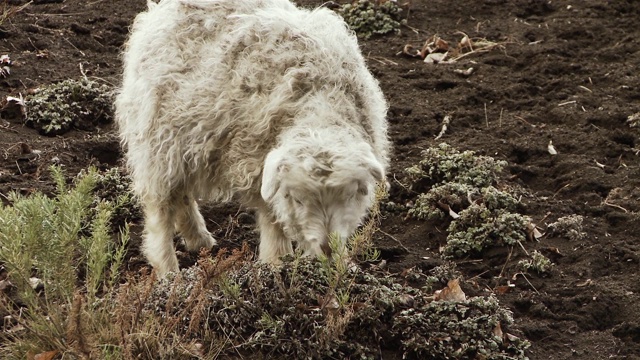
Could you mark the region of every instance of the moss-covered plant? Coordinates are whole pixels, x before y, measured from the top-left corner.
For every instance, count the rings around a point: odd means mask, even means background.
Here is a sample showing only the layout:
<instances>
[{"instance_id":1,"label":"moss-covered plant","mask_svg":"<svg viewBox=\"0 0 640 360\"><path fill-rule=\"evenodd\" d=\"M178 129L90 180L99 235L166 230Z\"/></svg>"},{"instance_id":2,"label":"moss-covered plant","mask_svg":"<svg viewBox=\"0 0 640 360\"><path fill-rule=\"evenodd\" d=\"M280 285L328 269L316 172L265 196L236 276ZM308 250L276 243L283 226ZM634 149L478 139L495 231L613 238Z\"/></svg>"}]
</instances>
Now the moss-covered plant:
<instances>
[{"instance_id":1,"label":"moss-covered plant","mask_svg":"<svg viewBox=\"0 0 640 360\"><path fill-rule=\"evenodd\" d=\"M477 155L472 151L461 152L447 144L443 143L436 147L430 148L423 152L423 157L419 164L405 170L411 182L411 189L419 193L413 206L407 211L410 216L420 219L438 219L450 217L452 220L448 228L447 244L444 248L445 257L461 257L480 254L484 250L492 246L513 245L526 240L526 229L531 219L518 213L519 201L508 191L500 190L499 181L500 174L507 163L490 157Z\"/></svg>"},{"instance_id":2,"label":"moss-covered plant","mask_svg":"<svg viewBox=\"0 0 640 360\"><path fill-rule=\"evenodd\" d=\"M342 5L337 9L337 13L341 15L350 28L360 37L367 39L374 35L383 35L392 32L400 32L399 27L407 21L402 18L402 10L395 0L388 0L384 1L376 0L358 0L351 3Z\"/></svg>"},{"instance_id":3,"label":"moss-covered plant","mask_svg":"<svg viewBox=\"0 0 640 360\"><path fill-rule=\"evenodd\" d=\"M73 127L84 130L92 130L97 124L112 122L113 112L112 108L113 100L113 90L108 86L85 78L80 80L67 80L42 88L35 94L26 98L26 124L39 130L43 135L58 135L66 132Z\"/></svg>"}]
</instances>

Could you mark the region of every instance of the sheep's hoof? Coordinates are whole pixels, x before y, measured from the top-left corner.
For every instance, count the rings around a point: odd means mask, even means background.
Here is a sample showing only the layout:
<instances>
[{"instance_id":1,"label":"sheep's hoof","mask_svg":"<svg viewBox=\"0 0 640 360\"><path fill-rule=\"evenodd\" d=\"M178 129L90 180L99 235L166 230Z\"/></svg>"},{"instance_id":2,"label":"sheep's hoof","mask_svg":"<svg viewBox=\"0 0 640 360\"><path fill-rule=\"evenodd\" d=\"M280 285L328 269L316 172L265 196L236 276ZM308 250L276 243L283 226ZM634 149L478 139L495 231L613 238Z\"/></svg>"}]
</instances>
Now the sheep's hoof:
<instances>
[{"instance_id":1,"label":"sheep's hoof","mask_svg":"<svg viewBox=\"0 0 640 360\"><path fill-rule=\"evenodd\" d=\"M195 252L199 251L202 248L210 249L218 243L213 236L209 233L203 235L196 239L185 239L185 244L188 251Z\"/></svg>"}]
</instances>

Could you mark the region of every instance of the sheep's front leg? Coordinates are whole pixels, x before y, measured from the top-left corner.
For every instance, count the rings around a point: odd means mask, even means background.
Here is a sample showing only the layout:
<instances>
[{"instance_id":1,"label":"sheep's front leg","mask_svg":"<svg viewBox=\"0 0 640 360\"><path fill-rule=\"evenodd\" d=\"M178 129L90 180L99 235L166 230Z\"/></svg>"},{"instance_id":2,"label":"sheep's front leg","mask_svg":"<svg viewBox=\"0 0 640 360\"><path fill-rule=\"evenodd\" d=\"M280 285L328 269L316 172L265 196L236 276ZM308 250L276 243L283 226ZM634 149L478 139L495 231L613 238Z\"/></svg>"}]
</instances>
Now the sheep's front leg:
<instances>
[{"instance_id":1,"label":"sheep's front leg","mask_svg":"<svg viewBox=\"0 0 640 360\"><path fill-rule=\"evenodd\" d=\"M216 241L206 227L205 221L198 208L197 202L193 199L185 196L179 204L180 204L176 209L176 227L178 231L182 236L185 241L186 246L189 251L197 251L201 248L205 248L209 249L215 245Z\"/></svg>"},{"instance_id":2,"label":"sheep's front leg","mask_svg":"<svg viewBox=\"0 0 640 360\"><path fill-rule=\"evenodd\" d=\"M142 250L148 261L156 270L159 277L163 277L169 272L179 270L178 262L173 243L173 236L175 230L173 220L173 210L171 206L164 206L159 203L146 204L144 205L145 221Z\"/></svg>"},{"instance_id":3,"label":"sheep's front leg","mask_svg":"<svg viewBox=\"0 0 640 360\"><path fill-rule=\"evenodd\" d=\"M269 215L264 212L266 211L258 211L258 223L260 231L259 260L265 263L277 264L280 263L280 257L289 254L293 253L292 242L285 237L282 227Z\"/></svg>"}]
</instances>

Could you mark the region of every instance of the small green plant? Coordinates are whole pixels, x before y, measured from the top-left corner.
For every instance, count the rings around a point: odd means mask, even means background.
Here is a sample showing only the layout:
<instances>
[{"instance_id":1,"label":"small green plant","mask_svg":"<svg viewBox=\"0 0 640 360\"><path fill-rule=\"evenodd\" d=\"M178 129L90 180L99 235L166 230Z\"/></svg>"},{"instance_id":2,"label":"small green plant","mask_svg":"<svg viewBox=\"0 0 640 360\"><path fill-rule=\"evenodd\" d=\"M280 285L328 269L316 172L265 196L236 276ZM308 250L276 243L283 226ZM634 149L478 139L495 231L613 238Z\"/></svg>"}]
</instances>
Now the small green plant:
<instances>
[{"instance_id":1,"label":"small green plant","mask_svg":"<svg viewBox=\"0 0 640 360\"><path fill-rule=\"evenodd\" d=\"M402 19L402 10L395 0L388 0L384 1L376 0L358 0L351 3L342 5L336 12L341 15L350 28L360 37L367 39L374 35L383 35L392 32L398 32L401 25L406 23L406 19Z\"/></svg>"},{"instance_id":2,"label":"small green plant","mask_svg":"<svg viewBox=\"0 0 640 360\"><path fill-rule=\"evenodd\" d=\"M572 215L566 216L558 218L557 221L548 225L549 230L552 235L562 236L567 238L573 241L577 241L582 239L587 235L583 231L583 227L582 225L584 220L583 216L574 214Z\"/></svg>"},{"instance_id":3,"label":"small green plant","mask_svg":"<svg viewBox=\"0 0 640 360\"><path fill-rule=\"evenodd\" d=\"M34 95L27 97L25 104L27 109L25 123L29 126L36 128L44 135L58 135L66 132L73 127L85 130L89 130L99 123L109 123L112 119L113 90L108 86L85 78L80 80L67 80L44 87Z\"/></svg>"},{"instance_id":4,"label":"small green plant","mask_svg":"<svg viewBox=\"0 0 640 360\"><path fill-rule=\"evenodd\" d=\"M550 259L549 259L541 253L535 250L531 253L531 259L523 259L518 262L518 266L525 271L533 270L540 274L546 273L550 270L553 265Z\"/></svg>"},{"instance_id":5,"label":"small green plant","mask_svg":"<svg viewBox=\"0 0 640 360\"><path fill-rule=\"evenodd\" d=\"M511 193L501 190L497 187L500 174L507 163L490 157L477 155L472 151L459 151L445 143L434 148L430 148L423 152L423 159L417 164L405 170L412 184L411 189L420 192L413 206L408 211L409 215L418 219L440 219L448 217L452 218L448 231L447 243L444 249L445 256L458 258L470 255L479 255L486 249L493 246L513 245L526 240L526 229L531 219L517 213L519 202Z\"/></svg>"},{"instance_id":6,"label":"small green plant","mask_svg":"<svg viewBox=\"0 0 640 360\"><path fill-rule=\"evenodd\" d=\"M52 197L39 193L26 197L12 192L8 197L10 205L0 206L0 261L7 270L8 279L15 287L15 293L9 294L0 293L0 310L12 318L19 319L25 330L12 334L0 333L0 358L28 358L27 353L37 354L46 351L54 350L78 356L87 354L85 331L96 334L111 321L112 304L100 297L110 292L116 285L128 240L128 228L124 229L116 242L110 227L110 219L115 207L114 203L106 201L97 201L93 191L98 177L97 171L92 168L74 180L74 187L67 186L64 175L59 167L52 167L51 172L57 187L56 194ZM43 288L33 288L30 279L40 279Z\"/></svg>"}]
</instances>

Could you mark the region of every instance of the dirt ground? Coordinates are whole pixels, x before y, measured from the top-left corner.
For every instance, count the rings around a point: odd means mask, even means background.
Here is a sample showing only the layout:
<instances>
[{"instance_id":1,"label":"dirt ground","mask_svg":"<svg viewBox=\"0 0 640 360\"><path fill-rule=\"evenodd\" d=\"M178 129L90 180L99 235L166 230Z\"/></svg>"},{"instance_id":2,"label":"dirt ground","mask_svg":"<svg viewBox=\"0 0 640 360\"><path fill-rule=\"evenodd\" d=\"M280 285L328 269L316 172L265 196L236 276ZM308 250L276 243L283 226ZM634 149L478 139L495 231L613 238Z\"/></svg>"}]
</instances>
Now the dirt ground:
<instances>
[{"instance_id":1,"label":"dirt ground","mask_svg":"<svg viewBox=\"0 0 640 360\"><path fill-rule=\"evenodd\" d=\"M472 296L496 292L501 302L515 313L516 325L531 342L530 359L640 359L640 187L639 128L630 128L627 117L640 111L640 2L632 0L599 1L485 0L413 0L407 10L409 27L403 27L401 33L361 41L362 49L390 104L390 135L395 145L390 177L390 200L403 205L416 196L405 188L406 178L403 169L417 162L423 149L445 141L455 147L508 161L509 180L528 191L523 197L524 211L542 230L562 216L576 214L584 216L585 239L574 240L546 235L526 247L541 251L556 264L548 276L517 275L514 264L523 255L521 249L501 249L486 254L482 260L464 259L456 262L464 277L462 288ZM35 0L19 13L5 19L0 30L0 54L8 54L13 61L10 75L0 79L0 96L17 96L39 86L85 74L115 86L119 83L120 63L118 55L134 15L145 8L146 0ZM61 163L71 175L92 164L105 168L122 165L122 155L113 124L99 127L93 131L72 131L59 137L45 137L14 119L0 119L0 193L49 191L54 187L47 170L51 163ZM375 241L393 272L415 267L426 271L444 262L437 250L446 238L447 222L409 220L404 212L386 215ZM398 55L407 43L419 48L434 33L455 45L462 37L461 32L502 44L489 52L470 55L453 64L425 64L419 59ZM257 245L251 213L236 206L204 206L208 225L222 246L237 246L244 241ZM136 272L144 263L137 252L140 226L135 229L128 270ZM452 120L442 139L434 140L448 114ZM509 282L516 285L506 292L495 290ZM471 67L475 70L468 77L455 72ZM553 157L547 149L551 140L558 154ZM28 1L4 1L9 8ZM302 5L317 6L323 2L307 0Z\"/></svg>"}]
</instances>

